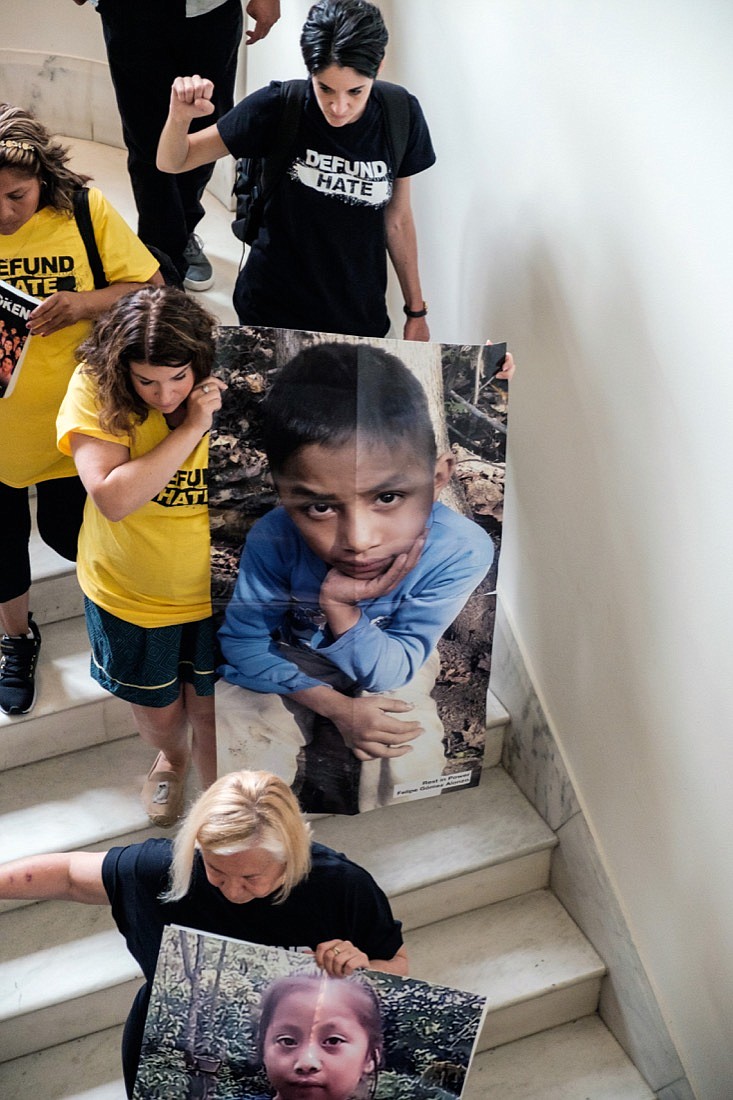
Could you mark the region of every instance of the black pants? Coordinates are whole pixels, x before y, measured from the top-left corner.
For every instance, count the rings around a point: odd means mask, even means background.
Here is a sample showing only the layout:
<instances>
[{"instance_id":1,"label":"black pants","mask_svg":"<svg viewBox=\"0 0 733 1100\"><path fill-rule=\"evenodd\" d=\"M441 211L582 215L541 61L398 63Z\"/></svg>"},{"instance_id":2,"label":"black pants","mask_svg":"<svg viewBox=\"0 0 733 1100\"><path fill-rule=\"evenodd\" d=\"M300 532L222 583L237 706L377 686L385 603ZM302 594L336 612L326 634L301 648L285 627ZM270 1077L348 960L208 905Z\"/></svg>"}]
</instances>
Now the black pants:
<instances>
[{"instance_id":1,"label":"black pants","mask_svg":"<svg viewBox=\"0 0 733 1100\"><path fill-rule=\"evenodd\" d=\"M28 489L12 488L0 482L0 589L0 603L4 603L24 594L30 588L31 582L29 547L31 524ZM79 477L68 477L37 483L37 525L43 541L63 557L73 562L76 558L78 537L82 521L86 493Z\"/></svg>"},{"instance_id":2,"label":"black pants","mask_svg":"<svg viewBox=\"0 0 733 1100\"><path fill-rule=\"evenodd\" d=\"M100 0L98 10L101 16L109 64L128 152L128 168L138 213L138 234L142 240L168 254L182 276L187 268L182 253L190 235L205 213L200 199L214 169L211 163L180 175L163 174L154 166L158 141L168 113L171 84L176 76L199 74L213 80L215 113L192 124L192 130L205 128L232 107L239 45L242 37L243 21L241 0L228 0L210 13L186 20L184 0Z\"/></svg>"}]
</instances>

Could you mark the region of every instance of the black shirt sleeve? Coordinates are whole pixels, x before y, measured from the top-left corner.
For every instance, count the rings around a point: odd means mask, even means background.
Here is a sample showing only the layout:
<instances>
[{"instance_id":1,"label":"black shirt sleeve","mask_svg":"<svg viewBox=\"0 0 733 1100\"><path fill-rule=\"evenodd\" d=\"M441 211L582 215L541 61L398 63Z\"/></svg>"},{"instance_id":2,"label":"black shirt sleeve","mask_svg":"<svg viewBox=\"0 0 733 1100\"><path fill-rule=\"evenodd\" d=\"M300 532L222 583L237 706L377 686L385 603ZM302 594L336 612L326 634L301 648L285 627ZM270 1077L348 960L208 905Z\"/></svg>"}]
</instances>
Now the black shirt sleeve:
<instances>
[{"instance_id":1,"label":"black shirt sleeve","mask_svg":"<svg viewBox=\"0 0 733 1100\"><path fill-rule=\"evenodd\" d=\"M140 966L149 982L153 980L164 924L162 906L158 896L168 887L168 875L171 859L171 842L159 837L142 843L110 849L103 860L102 878L112 909L112 914L120 933L124 936L128 949Z\"/></svg>"},{"instance_id":2,"label":"black shirt sleeve","mask_svg":"<svg viewBox=\"0 0 733 1100\"><path fill-rule=\"evenodd\" d=\"M409 93L410 123L410 130L406 149L401 162L396 171L396 178L405 178L419 173L434 165L436 158L427 123L419 103L415 96Z\"/></svg>"},{"instance_id":3,"label":"black shirt sleeve","mask_svg":"<svg viewBox=\"0 0 733 1100\"><path fill-rule=\"evenodd\" d=\"M282 110L280 90L281 82L273 81L266 87L258 90L242 100L216 122L219 133L229 152L236 157L260 157L268 154L272 146L273 138L276 133Z\"/></svg>"}]
</instances>

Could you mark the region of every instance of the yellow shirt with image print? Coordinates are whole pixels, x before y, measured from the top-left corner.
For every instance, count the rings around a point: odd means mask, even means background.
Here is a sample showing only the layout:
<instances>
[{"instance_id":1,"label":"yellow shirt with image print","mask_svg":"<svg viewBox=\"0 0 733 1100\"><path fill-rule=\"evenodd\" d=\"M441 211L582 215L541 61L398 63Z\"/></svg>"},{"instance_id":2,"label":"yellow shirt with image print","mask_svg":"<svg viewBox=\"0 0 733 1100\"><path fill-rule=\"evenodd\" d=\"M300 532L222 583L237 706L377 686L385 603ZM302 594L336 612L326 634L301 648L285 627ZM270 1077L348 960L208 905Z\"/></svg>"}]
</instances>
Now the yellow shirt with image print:
<instances>
[{"instance_id":1,"label":"yellow shirt with image print","mask_svg":"<svg viewBox=\"0 0 733 1100\"><path fill-rule=\"evenodd\" d=\"M209 437L207 432L165 487L149 502L117 522L109 521L88 497L79 541L77 562L78 580L85 595L100 607L123 620L145 628L175 625L202 620L211 614L210 573L210 544L208 510L208 453ZM132 460L148 453L170 434L164 416L151 408L144 423L121 436L107 432L100 428L96 381L81 366L75 372L59 412L57 426L59 450L71 454L70 434L77 433L127 446Z\"/></svg>"},{"instance_id":2,"label":"yellow shirt with image print","mask_svg":"<svg viewBox=\"0 0 733 1100\"><path fill-rule=\"evenodd\" d=\"M73 461L59 452L56 443L55 419L77 361L76 349L91 331L91 320L82 320L47 336L31 336L15 387L9 397L0 398L0 481L18 489L46 480L76 475ZM16 233L0 237L0 279L41 300L67 287L84 292L96 289L84 244L73 215L47 207L37 211ZM97 188L89 188L89 205L94 233L108 282L146 282L158 270L158 262Z\"/></svg>"}]
</instances>

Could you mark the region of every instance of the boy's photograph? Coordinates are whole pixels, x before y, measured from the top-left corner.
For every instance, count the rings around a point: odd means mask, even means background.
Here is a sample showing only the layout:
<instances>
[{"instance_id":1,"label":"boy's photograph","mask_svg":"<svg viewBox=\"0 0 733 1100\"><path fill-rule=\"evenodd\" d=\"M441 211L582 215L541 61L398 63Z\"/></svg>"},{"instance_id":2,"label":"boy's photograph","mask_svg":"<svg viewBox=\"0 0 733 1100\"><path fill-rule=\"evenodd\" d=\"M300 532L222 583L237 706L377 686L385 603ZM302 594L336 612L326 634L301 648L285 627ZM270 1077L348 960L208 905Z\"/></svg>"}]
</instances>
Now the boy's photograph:
<instances>
[{"instance_id":1,"label":"boy's photograph","mask_svg":"<svg viewBox=\"0 0 733 1100\"><path fill-rule=\"evenodd\" d=\"M475 785L480 779L501 517L506 427L506 388L486 375L486 349L257 329L220 330L216 372L227 384L223 405L211 434L209 499L212 528L214 606L219 617L220 680L215 691L219 774L243 767L274 771L293 787L305 812L353 813Z\"/></svg>"},{"instance_id":2,"label":"boy's photograph","mask_svg":"<svg viewBox=\"0 0 733 1100\"><path fill-rule=\"evenodd\" d=\"M485 999L475 994L376 971L361 971L347 978L333 978L318 969L308 953L260 946L172 926L165 928L151 996L134 1094L135 1100L149 1100L164 1096L257 1100L299 1100L313 1095L329 1100L454 1100L461 1096L485 1010Z\"/></svg>"}]
</instances>

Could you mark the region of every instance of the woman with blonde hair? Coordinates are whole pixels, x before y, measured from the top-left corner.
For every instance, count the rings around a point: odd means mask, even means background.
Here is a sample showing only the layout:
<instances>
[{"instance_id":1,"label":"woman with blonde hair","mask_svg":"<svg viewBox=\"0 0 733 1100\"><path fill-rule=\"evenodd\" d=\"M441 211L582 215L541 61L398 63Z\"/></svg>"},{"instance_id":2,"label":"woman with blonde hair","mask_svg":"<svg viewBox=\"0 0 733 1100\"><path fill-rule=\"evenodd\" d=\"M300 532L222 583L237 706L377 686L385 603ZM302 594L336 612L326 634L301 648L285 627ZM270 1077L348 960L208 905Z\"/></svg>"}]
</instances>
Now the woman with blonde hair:
<instances>
[{"instance_id":1,"label":"woman with blonde hair","mask_svg":"<svg viewBox=\"0 0 733 1100\"><path fill-rule=\"evenodd\" d=\"M332 977L344 977L363 967L406 975L407 959L398 922L393 917L388 900L368 872L333 850L312 841L294 795L282 780L267 772L239 771L220 777L191 807L174 844L169 838L157 838L100 853L76 852L36 856L0 866L0 899L38 900L52 898L111 905L113 918L146 979L132 1006L123 1037L123 1064L129 1096L135 1079L148 1001L164 927L172 924L255 943L312 952L317 965Z\"/></svg>"},{"instance_id":2,"label":"woman with blonde hair","mask_svg":"<svg viewBox=\"0 0 733 1100\"><path fill-rule=\"evenodd\" d=\"M92 187L87 194L93 230L109 286L97 288L74 214L74 195L86 188L89 178L72 171L68 153L32 114L4 102L0 106L0 281L40 301L29 317L30 338L23 364L11 391L0 400L0 556L3 566L0 578L0 710L11 715L27 713L35 702L35 671L41 643L40 632L30 613L30 531L29 486L35 486L38 530L44 541L63 557L74 561L85 493L70 457L62 456L56 448L55 418L76 363L75 349L88 334L93 321L123 295L144 283L159 281L157 262L100 192Z\"/></svg>"},{"instance_id":3,"label":"woman with blonde hair","mask_svg":"<svg viewBox=\"0 0 733 1100\"><path fill-rule=\"evenodd\" d=\"M204 788L216 778L214 711L215 657L210 591L210 553L207 480L209 431L225 385L210 373L214 359L213 317L181 290L147 287L118 301L98 323L78 352L83 360L72 379L58 415L58 447L72 456L88 495L79 543L78 571L92 651L91 674L105 690L131 703L137 730L158 752L142 790L142 801L153 825L172 826L183 812L185 776L192 757Z\"/></svg>"}]
</instances>

